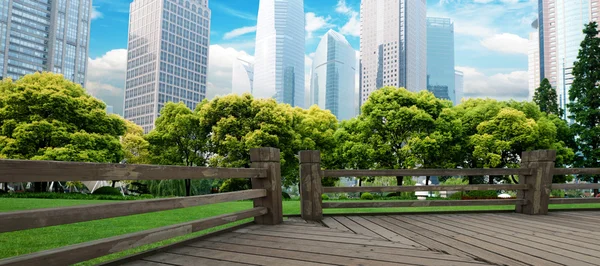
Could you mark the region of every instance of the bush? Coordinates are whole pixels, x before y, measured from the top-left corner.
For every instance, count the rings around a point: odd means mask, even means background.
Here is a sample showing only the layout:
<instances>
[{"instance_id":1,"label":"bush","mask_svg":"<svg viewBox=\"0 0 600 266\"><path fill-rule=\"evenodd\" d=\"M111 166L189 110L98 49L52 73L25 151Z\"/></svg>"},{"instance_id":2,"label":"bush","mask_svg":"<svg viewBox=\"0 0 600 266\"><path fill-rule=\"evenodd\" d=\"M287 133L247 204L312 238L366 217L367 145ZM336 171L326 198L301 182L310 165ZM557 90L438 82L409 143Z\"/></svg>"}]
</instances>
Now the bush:
<instances>
[{"instance_id":1,"label":"bush","mask_svg":"<svg viewBox=\"0 0 600 266\"><path fill-rule=\"evenodd\" d=\"M104 195L119 196L123 196L120 190L119 189L107 186L103 187L101 187L96 190L91 194L96 195Z\"/></svg>"},{"instance_id":2,"label":"bush","mask_svg":"<svg viewBox=\"0 0 600 266\"><path fill-rule=\"evenodd\" d=\"M441 185L446 186L455 186L464 185L468 185L468 180L466 180L462 178L457 178L453 177L453 178L446 179Z\"/></svg>"},{"instance_id":3,"label":"bush","mask_svg":"<svg viewBox=\"0 0 600 266\"><path fill-rule=\"evenodd\" d=\"M348 200L348 195L344 193L345 194L341 194L338 198L340 200Z\"/></svg>"},{"instance_id":4,"label":"bush","mask_svg":"<svg viewBox=\"0 0 600 266\"><path fill-rule=\"evenodd\" d=\"M285 200L290 200L291 198L291 196L286 192L282 192L282 198Z\"/></svg>"},{"instance_id":5,"label":"bush","mask_svg":"<svg viewBox=\"0 0 600 266\"><path fill-rule=\"evenodd\" d=\"M251 180L249 179L226 179L222 184L219 190L219 191L223 193L227 192L231 192L247 190L251 188Z\"/></svg>"},{"instance_id":6,"label":"bush","mask_svg":"<svg viewBox=\"0 0 600 266\"><path fill-rule=\"evenodd\" d=\"M361 196L361 200L373 200L374 198L374 197L371 193L365 192L367 193L363 193Z\"/></svg>"},{"instance_id":7,"label":"bush","mask_svg":"<svg viewBox=\"0 0 600 266\"><path fill-rule=\"evenodd\" d=\"M554 189L556 190L552 190L550 196L556 198L565 198L565 194L566 195L564 190L558 190Z\"/></svg>"},{"instance_id":8,"label":"bush","mask_svg":"<svg viewBox=\"0 0 600 266\"><path fill-rule=\"evenodd\" d=\"M138 196L141 199L153 199L154 197L154 195L150 194L142 194Z\"/></svg>"},{"instance_id":9,"label":"bush","mask_svg":"<svg viewBox=\"0 0 600 266\"><path fill-rule=\"evenodd\" d=\"M321 195L322 200L329 200L330 199L328 195L324 194Z\"/></svg>"},{"instance_id":10,"label":"bush","mask_svg":"<svg viewBox=\"0 0 600 266\"><path fill-rule=\"evenodd\" d=\"M458 192L454 193L448 197L448 199L455 200L461 200L463 198L463 194L465 193L462 192Z\"/></svg>"},{"instance_id":11,"label":"bush","mask_svg":"<svg viewBox=\"0 0 600 266\"><path fill-rule=\"evenodd\" d=\"M465 199L497 199L498 197L498 195L496 191L469 191L465 193L462 198Z\"/></svg>"}]
</instances>

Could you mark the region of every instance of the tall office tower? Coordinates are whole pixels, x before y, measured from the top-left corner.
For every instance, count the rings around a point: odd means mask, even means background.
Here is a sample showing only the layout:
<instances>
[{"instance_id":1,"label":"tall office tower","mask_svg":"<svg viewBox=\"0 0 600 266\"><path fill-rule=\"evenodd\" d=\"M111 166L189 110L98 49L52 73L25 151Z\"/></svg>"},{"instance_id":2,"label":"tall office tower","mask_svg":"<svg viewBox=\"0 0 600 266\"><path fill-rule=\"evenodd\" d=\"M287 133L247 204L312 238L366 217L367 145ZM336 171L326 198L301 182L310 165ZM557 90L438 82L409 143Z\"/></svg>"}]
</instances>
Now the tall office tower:
<instances>
[{"instance_id":1,"label":"tall office tower","mask_svg":"<svg viewBox=\"0 0 600 266\"><path fill-rule=\"evenodd\" d=\"M427 17L427 72L428 78L427 89L435 94L439 98L445 98L451 100L454 104L458 104L456 99L455 86L455 62L454 39L454 23L448 18L441 18ZM447 88L445 92L441 91L443 87Z\"/></svg>"},{"instance_id":2,"label":"tall office tower","mask_svg":"<svg viewBox=\"0 0 600 266\"><path fill-rule=\"evenodd\" d=\"M10 77L16 79L31 73L45 71L60 73L70 80L84 86L86 81L89 41L91 6L91 0L61 0L57 1L41 0L0 0L0 78Z\"/></svg>"},{"instance_id":3,"label":"tall office tower","mask_svg":"<svg viewBox=\"0 0 600 266\"><path fill-rule=\"evenodd\" d=\"M344 36L330 29L322 38L318 46L313 59L310 89L309 94L309 105L317 105L323 109L329 110L340 120L349 120L357 115L356 108L358 96L355 92L356 56L355 51L348 42Z\"/></svg>"},{"instance_id":4,"label":"tall office tower","mask_svg":"<svg viewBox=\"0 0 600 266\"><path fill-rule=\"evenodd\" d=\"M464 97L464 73L461 71L456 70L455 73L455 97L457 100L457 102L459 105Z\"/></svg>"},{"instance_id":5,"label":"tall office tower","mask_svg":"<svg viewBox=\"0 0 600 266\"><path fill-rule=\"evenodd\" d=\"M426 34L427 30L426 15L426 0L362 0L361 4L360 77L360 101L361 107L373 91L385 86L404 87L411 91L418 91L427 89L427 39Z\"/></svg>"},{"instance_id":6,"label":"tall office tower","mask_svg":"<svg viewBox=\"0 0 600 266\"><path fill-rule=\"evenodd\" d=\"M240 95L246 93L252 94L253 90L254 64L247 59L238 58L233 61L232 74L232 93Z\"/></svg>"},{"instance_id":7,"label":"tall office tower","mask_svg":"<svg viewBox=\"0 0 600 266\"><path fill-rule=\"evenodd\" d=\"M130 6L129 38L128 47L127 75L125 89L125 118L143 127L145 132L151 131L161 110L167 102L184 102L188 108L193 109L206 97L206 78L207 74L211 11L208 7L208 0L134 0Z\"/></svg>"},{"instance_id":8,"label":"tall office tower","mask_svg":"<svg viewBox=\"0 0 600 266\"><path fill-rule=\"evenodd\" d=\"M305 20L303 0L260 0L259 6L256 37L254 75L254 87L253 96L260 98L275 98L277 102L289 104L293 106L305 107L305 83L304 68L305 46Z\"/></svg>"},{"instance_id":9,"label":"tall office tower","mask_svg":"<svg viewBox=\"0 0 600 266\"><path fill-rule=\"evenodd\" d=\"M529 95L528 100L532 100L536 90L540 85L541 81L540 62L540 51L539 38L538 23L537 19L532 23L532 27L537 30L529 33L529 39L528 58L529 90Z\"/></svg>"}]
</instances>

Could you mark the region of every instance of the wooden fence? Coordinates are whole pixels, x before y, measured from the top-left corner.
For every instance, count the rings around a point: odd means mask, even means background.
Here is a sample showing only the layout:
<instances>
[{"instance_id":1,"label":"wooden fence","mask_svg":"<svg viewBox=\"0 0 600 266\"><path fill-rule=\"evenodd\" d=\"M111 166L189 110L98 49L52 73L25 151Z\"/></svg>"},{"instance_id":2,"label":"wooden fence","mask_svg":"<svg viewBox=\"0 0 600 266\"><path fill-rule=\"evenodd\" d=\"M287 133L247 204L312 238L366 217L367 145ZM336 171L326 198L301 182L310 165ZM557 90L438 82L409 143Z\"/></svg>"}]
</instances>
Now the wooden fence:
<instances>
[{"instance_id":1,"label":"wooden fence","mask_svg":"<svg viewBox=\"0 0 600 266\"><path fill-rule=\"evenodd\" d=\"M251 178L252 190L190 197L147 200L91 205L0 213L0 233L124 216L198 206L232 201L253 199L254 207L250 209L184 223L69 246L8 259L0 260L0 265L67 265L157 242L253 217L256 224L273 225L283 222L282 212L280 150L272 148L261 148L250 150L252 168L221 168L133 165L11 160L0 160L0 182L94 181L111 180L143 180Z\"/></svg>"},{"instance_id":2,"label":"wooden fence","mask_svg":"<svg viewBox=\"0 0 600 266\"><path fill-rule=\"evenodd\" d=\"M552 184L552 175L577 174L600 175L600 169L596 168L570 169L555 168L556 151L545 150L524 152L521 157L522 161L520 169L425 169L403 170L321 170L321 160L319 151L301 151L300 156L301 210L302 219L317 221L323 220L323 208L366 208L391 207L463 206L515 205L515 211L519 213L538 215L548 214L548 204L596 203L600 203L600 198L586 198L558 199L550 198L551 189L600 189L600 184ZM383 187L322 187L321 180L325 177L397 176L492 176L496 175L518 175L520 184L512 184L445 186L405 186ZM326 193L374 192L406 192L429 191L480 191L483 190L517 190L517 199L473 200L456 200L392 201L348 202L322 202L321 194Z\"/></svg>"}]
</instances>

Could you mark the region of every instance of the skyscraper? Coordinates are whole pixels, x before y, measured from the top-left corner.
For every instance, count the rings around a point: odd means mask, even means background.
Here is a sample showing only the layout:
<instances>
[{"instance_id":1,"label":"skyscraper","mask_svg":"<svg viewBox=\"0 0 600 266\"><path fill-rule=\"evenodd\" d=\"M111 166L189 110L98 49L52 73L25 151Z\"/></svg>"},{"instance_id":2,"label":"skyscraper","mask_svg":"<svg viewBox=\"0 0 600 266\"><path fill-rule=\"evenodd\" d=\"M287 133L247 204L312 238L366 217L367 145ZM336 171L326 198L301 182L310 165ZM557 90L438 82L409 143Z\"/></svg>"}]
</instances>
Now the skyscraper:
<instances>
[{"instance_id":1,"label":"skyscraper","mask_svg":"<svg viewBox=\"0 0 600 266\"><path fill-rule=\"evenodd\" d=\"M419 91L427 88L427 49L426 0L398 0L394 1L384 0L361 0L361 36L360 47L361 51L360 74L360 105L364 103L372 92L384 86L404 87L411 91Z\"/></svg>"},{"instance_id":2,"label":"skyscraper","mask_svg":"<svg viewBox=\"0 0 600 266\"><path fill-rule=\"evenodd\" d=\"M254 64L245 59L238 58L233 61L232 76L232 93L240 95L246 93L252 93L253 91Z\"/></svg>"},{"instance_id":3,"label":"skyscraper","mask_svg":"<svg viewBox=\"0 0 600 266\"><path fill-rule=\"evenodd\" d=\"M254 87L253 96L260 98L275 98L277 102L289 104L293 106L305 107L304 101L305 93L304 59L305 55L305 20L303 0L260 0L259 6L256 37L254 75Z\"/></svg>"},{"instance_id":4,"label":"skyscraper","mask_svg":"<svg viewBox=\"0 0 600 266\"><path fill-rule=\"evenodd\" d=\"M308 105L317 105L323 109L329 110L340 120L347 120L356 116L356 101L358 96L355 92L356 57L355 52L344 36L330 29L322 38L318 46L313 59L310 89L309 94L310 103Z\"/></svg>"},{"instance_id":5,"label":"skyscraper","mask_svg":"<svg viewBox=\"0 0 600 266\"><path fill-rule=\"evenodd\" d=\"M540 53L539 33L538 28L538 21L537 19L532 23L532 27L537 31L530 32L529 37L528 59L529 89L529 95L528 99L531 101L535 93L536 88L540 86L541 80L541 76Z\"/></svg>"},{"instance_id":6,"label":"skyscraper","mask_svg":"<svg viewBox=\"0 0 600 266\"><path fill-rule=\"evenodd\" d=\"M455 64L454 41L454 23L448 18L441 18L427 17L427 72L428 78L427 89L435 94L439 98L446 98L457 104L455 89ZM443 87L447 88L445 92L441 91Z\"/></svg>"},{"instance_id":7,"label":"skyscraper","mask_svg":"<svg viewBox=\"0 0 600 266\"><path fill-rule=\"evenodd\" d=\"M36 72L46 71L61 73L68 79L81 85L85 85L86 79L89 44L90 17L91 13L91 0L32 1L28 0L0 0L0 78L9 77L17 79L24 75Z\"/></svg>"},{"instance_id":8,"label":"skyscraper","mask_svg":"<svg viewBox=\"0 0 600 266\"><path fill-rule=\"evenodd\" d=\"M167 102L184 102L188 108L193 109L206 97L206 78L207 74L211 11L208 7L208 0L134 0L130 6L130 12L127 75L125 89L125 118L143 127L146 133L151 131L161 110Z\"/></svg>"},{"instance_id":9,"label":"skyscraper","mask_svg":"<svg viewBox=\"0 0 600 266\"><path fill-rule=\"evenodd\" d=\"M457 101L457 102L459 105L464 97L464 73L461 71L456 70L455 73L455 91L456 95L455 97Z\"/></svg>"}]
</instances>

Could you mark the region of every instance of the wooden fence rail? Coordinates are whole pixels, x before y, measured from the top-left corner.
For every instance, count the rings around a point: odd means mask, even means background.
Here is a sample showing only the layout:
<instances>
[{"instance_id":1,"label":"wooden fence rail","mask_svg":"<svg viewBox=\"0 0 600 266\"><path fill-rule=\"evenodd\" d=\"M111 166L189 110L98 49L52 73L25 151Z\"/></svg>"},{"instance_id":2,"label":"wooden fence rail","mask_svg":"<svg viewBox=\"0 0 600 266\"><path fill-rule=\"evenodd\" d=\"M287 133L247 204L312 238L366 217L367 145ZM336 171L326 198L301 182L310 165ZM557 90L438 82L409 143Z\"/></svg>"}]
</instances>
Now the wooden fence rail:
<instances>
[{"instance_id":1,"label":"wooden fence rail","mask_svg":"<svg viewBox=\"0 0 600 266\"><path fill-rule=\"evenodd\" d=\"M0 160L0 182L34 182L67 181L192 179L251 178L253 190L189 197L134 201L114 203L0 213L0 233L132 215L191 207L224 202L253 199L255 208L203 219L84 243L7 259L0 260L0 265L67 265L156 242L249 218L254 218L254 223L274 225L282 222L280 150L272 148L262 148L250 150L252 168L221 168L165 166L108 164L37 161Z\"/></svg>"}]
</instances>

